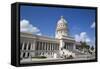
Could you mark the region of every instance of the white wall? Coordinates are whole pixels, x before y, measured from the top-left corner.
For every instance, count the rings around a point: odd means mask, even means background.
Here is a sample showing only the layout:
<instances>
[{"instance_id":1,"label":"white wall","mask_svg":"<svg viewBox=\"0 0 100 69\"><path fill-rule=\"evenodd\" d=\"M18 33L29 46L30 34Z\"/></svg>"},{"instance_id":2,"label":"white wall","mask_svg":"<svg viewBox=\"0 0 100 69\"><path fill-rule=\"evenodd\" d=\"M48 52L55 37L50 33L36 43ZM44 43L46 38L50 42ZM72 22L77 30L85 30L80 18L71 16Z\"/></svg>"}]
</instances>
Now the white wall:
<instances>
[{"instance_id":1,"label":"white wall","mask_svg":"<svg viewBox=\"0 0 100 69\"><path fill-rule=\"evenodd\" d=\"M10 4L16 1L23 1L30 2L45 3L59 4L72 5L76 5L91 6L98 6L99 8L99 11L100 12L100 5L99 7L100 4L100 0L1 0L0 3L0 33L1 31L0 36L0 69L17 69L16 67L10 65L10 49L11 51L10 47L11 48L10 44L10 40L11 36L10 38L11 33L10 35L11 29L10 29L11 27L11 10L10 12L11 7ZM94 62L96 63L84 63L80 64L82 63L75 64L71 64L55 65L50 65L42 66L38 66L32 67L34 66L28 67L22 67L18 69L33 69L32 68L36 69L34 68L39 69L88 69L86 68L91 69L98 69L99 65L99 62ZM100 19L100 14L98 12L98 19ZM100 52L100 47L98 47L99 50L98 51ZM97 21L99 21L98 24L99 25L100 20ZM100 35L100 32L97 33ZM99 36L98 38L100 38ZM98 56L100 57L100 55ZM98 59L100 60L100 58ZM100 30L100 27L99 28Z\"/></svg>"}]
</instances>

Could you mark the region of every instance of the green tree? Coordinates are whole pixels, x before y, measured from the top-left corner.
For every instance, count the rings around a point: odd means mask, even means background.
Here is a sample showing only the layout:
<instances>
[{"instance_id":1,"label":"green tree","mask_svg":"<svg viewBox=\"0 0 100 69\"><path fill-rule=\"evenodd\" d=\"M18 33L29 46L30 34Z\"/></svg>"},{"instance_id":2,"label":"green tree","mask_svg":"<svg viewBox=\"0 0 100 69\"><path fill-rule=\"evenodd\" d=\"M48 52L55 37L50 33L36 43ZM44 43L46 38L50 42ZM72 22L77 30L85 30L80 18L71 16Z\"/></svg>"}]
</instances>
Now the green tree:
<instances>
[{"instance_id":1,"label":"green tree","mask_svg":"<svg viewBox=\"0 0 100 69\"><path fill-rule=\"evenodd\" d=\"M81 42L81 48L84 49L89 49L90 47L86 42L82 42L81 40L80 44Z\"/></svg>"}]
</instances>

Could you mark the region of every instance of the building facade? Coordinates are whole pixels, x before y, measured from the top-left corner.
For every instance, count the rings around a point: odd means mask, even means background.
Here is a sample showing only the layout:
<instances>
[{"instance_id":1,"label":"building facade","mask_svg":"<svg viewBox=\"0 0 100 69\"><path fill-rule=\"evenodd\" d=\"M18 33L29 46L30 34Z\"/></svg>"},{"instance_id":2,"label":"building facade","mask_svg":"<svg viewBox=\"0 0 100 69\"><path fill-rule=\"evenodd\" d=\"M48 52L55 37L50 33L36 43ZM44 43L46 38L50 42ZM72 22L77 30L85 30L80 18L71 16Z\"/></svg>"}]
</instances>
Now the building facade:
<instances>
[{"instance_id":1,"label":"building facade","mask_svg":"<svg viewBox=\"0 0 100 69\"><path fill-rule=\"evenodd\" d=\"M76 47L74 46L76 46L75 39L69 35L68 23L64 18L62 15L59 21L58 19L56 30L55 33L55 38L48 37L44 36L41 36L30 33L21 32L20 35L20 57L21 59L26 58L31 58L37 56L46 56L48 58L60 58L64 55L68 56L70 55L75 56L75 53L72 51L74 51Z\"/></svg>"}]
</instances>

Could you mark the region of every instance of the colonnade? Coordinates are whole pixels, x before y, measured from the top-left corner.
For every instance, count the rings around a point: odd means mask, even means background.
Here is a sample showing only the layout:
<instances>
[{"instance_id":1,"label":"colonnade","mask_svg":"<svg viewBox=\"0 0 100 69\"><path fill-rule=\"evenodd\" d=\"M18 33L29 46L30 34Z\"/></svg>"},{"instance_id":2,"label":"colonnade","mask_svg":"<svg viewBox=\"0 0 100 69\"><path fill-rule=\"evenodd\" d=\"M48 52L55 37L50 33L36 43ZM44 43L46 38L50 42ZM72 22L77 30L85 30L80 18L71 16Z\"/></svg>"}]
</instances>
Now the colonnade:
<instances>
[{"instance_id":1,"label":"colonnade","mask_svg":"<svg viewBox=\"0 0 100 69\"><path fill-rule=\"evenodd\" d=\"M74 48L74 44L72 43L66 43L65 41L65 45L64 48L69 50L73 50Z\"/></svg>"},{"instance_id":2,"label":"colonnade","mask_svg":"<svg viewBox=\"0 0 100 69\"><path fill-rule=\"evenodd\" d=\"M59 44L58 43L54 43L46 42L37 41L35 50L46 50L48 51L51 50L49 51L54 50L59 50Z\"/></svg>"},{"instance_id":3,"label":"colonnade","mask_svg":"<svg viewBox=\"0 0 100 69\"><path fill-rule=\"evenodd\" d=\"M23 58L30 58L34 56L46 55L50 56L51 54L53 57L54 52L59 50L59 44L58 43L43 41L39 41L33 40L31 41L24 41L20 43L20 57Z\"/></svg>"}]
</instances>

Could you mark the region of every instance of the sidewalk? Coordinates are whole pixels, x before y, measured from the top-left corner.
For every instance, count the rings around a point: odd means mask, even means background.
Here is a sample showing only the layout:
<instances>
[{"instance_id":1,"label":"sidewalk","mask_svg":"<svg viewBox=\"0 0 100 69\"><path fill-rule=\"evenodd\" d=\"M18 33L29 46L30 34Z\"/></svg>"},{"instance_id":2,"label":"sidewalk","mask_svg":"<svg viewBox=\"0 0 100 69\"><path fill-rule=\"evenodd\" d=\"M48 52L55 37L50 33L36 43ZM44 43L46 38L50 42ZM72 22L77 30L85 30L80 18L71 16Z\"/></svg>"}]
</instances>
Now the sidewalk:
<instances>
[{"instance_id":1,"label":"sidewalk","mask_svg":"<svg viewBox=\"0 0 100 69\"><path fill-rule=\"evenodd\" d=\"M37 58L32 59L28 58L30 59L25 59L21 60L21 63L37 63L50 62L55 62L68 61L72 61L85 60L91 60L96 58L79 58L69 59L57 58L52 58L40 59L35 59Z\"/></svg>"}]
</instances>

